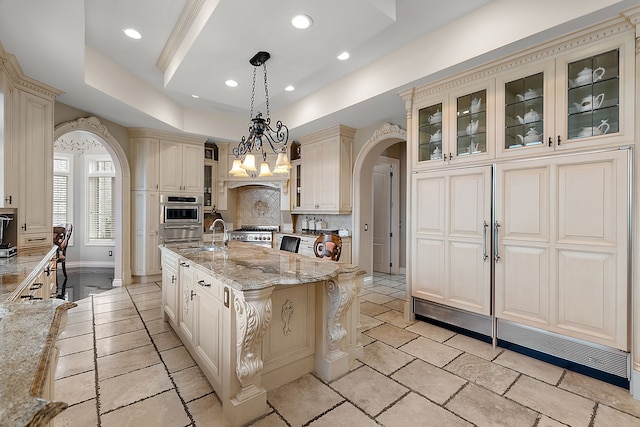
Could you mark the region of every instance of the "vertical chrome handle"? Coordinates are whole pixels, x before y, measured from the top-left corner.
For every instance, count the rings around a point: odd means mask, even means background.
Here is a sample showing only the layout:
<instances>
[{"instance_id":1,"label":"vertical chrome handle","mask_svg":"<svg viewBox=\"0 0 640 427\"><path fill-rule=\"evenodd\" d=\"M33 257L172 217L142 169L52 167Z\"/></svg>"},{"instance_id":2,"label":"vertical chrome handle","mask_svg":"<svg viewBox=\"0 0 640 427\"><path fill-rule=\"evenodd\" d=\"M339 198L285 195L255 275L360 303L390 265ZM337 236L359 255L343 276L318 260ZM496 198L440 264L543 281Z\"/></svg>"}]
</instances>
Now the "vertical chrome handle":
<instances>
[{"instance_id":1,"label":"vertical chrome handle","mask_svg":"<svg viewBox=\"0 0 640 427\"><path fill-rule=\"evenodd\" d=\"M193 298L196 294L192 289L190 292L190 299L193 300Z\"/></svg>"},{"instance_id":2,"label":"vertical chrome handle","mask_svg":"<svg viewBox=\"0 0 640 427\"><path fill-rule=\"evenodd\" d=\"M230 288L226 287L224 289L224 306L228 308L230 303L230 294L229 289Z\"/></svg>"},{"instance_id":3,"label":"vertical chrome handle","mask_svg":"<svg viewBox=\"0 0 640 427\"><path fill-rule=\"evenodd\" d=\"M499 249L499 231L500 223L497 221L495 221L495 227L494 231L495 235L494 242L495 247L494 256L495 262L497 262L500 260Z\"/></svg>"},{"instance_id":4,"label":"vertical chrome handle","mask_svg":"<svg viewBox=\"0 0 640 427\"><path fill-rule=\"evenodd\" d=\"M176 282L175 281L176 277L173 275L172 274L171 282L172 284Z\"/></svg>"},{"instance_id":5,"label":"vertical chrome handle","mask_svg":"<svg viewBox=\"0 0 640 427\"><path fill-rule=\"evenodd\" d=\"M487 250L487 229L489 224L485 221L483 221L483 261L486 261L488 257Z\"/></svg>"}]
</instances>

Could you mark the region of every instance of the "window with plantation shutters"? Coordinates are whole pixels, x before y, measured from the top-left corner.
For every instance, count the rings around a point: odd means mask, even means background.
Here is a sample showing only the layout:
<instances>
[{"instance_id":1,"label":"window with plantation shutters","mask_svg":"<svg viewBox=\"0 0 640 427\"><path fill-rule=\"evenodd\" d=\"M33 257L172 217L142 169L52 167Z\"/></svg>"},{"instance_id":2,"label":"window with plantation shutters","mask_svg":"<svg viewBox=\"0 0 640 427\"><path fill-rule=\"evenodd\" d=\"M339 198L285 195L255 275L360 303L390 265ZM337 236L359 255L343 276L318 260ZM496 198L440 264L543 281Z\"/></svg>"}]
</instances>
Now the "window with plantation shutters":
<instances>
[{"instance_id":1,"label":"window with plantation shutters","mask_svg":"<svg viewBox=\"0 0 640 427\"><path fill-rule=\"evenodd\" d=\"M113 244L115 237L115 171L112 161L108 158L97 157L91 156L89 163L88 184L87 182L88 194L87 200L88 222L88 239L90 243L98 243Z\"/></svg>"},{"instance_id":2,"label":"window with plantation shutters","mask_svg":"<svg viewBox=\"0 0 640 427\"><path fill-rule=\"evenodd\" d=\"M74 223L72 218L73 210L72 198L73 194L73 181L72 177L73 167L73 156L59 153L55 153L54 157L53 194L53 225L68 223Z\"/></svg>"}]
</instances>

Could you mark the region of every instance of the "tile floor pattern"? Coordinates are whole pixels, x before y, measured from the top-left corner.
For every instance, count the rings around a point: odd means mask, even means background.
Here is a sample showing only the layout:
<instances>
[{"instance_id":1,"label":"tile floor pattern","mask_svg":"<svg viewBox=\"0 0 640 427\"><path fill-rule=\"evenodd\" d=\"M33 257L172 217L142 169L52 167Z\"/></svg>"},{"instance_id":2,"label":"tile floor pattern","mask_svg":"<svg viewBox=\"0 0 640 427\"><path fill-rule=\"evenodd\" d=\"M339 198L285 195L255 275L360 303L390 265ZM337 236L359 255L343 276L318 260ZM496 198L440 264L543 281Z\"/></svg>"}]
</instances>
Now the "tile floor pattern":
<instances>
[{"instance_id":1,"label":"tile floor pattern","mask_svg":"<svg viewBox=\"0 0 640 427\"><path fill-rule=\"evenodd\" d=\"M346 375L327 384L310 374L267 393L269 411L264 417L254 422L253 426L508 426L569 426L640 426L640 402L632 399L627 390L500 348L494 349L488 344L427 323L406 321L402 313L405 290L404 276L376 275L373 284L364 287L361 297L364 355ZM158 284L136 284L121 288L116 288L82 300L69 313L67 325L59 340L60 355L55 382L57 398L70 404L69 408L55 419L54 426L169 426L225 426L220 403L207 381L169 325L161 320L161 293Z\"/></svg>"}]
</instances>

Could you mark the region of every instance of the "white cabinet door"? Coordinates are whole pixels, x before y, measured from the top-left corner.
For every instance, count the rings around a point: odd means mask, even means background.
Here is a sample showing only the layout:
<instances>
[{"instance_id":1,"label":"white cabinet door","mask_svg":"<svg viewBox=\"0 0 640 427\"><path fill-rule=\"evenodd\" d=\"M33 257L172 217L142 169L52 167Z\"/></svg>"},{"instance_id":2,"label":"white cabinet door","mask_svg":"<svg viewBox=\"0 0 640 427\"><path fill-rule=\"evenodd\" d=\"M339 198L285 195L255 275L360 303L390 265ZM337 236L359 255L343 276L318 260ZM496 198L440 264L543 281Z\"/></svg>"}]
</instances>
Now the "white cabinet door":
<instances>
[{"instance_id":1,"label":"white cabinet door","mask_svg":"<svg viewBox=\"0 0 640 427\"><path fill-rule=\"evenodd\" d=\"M222 349L224 333L223 315L224 305L221 299L216 297L222 289L223 285L209 276L203 274L199 272L196 275L199 283L196 287L196 296L194 297L195 311L195 323L196 325L193 346L207 372L212 375L220 385L222 382Z\"/></svg>"},{"instance_id":2,"label":"white cabinet door","mask_svg":"<svg viewBox=\"0 0 640 427\"><path fill-rule=\"evenodd\" d=\"M140 190L157 191L159 188L159 178L160 174L159 155L160 148L158 139L152 138L133 138L134 158L134 177L133 190Z\"/></svg>"},{"instance_id":3,"label":"white cabinet door","mask_svg":"<svg viewBox=\"0 0 640 427\"><path fill-rule=\"evenodd\" d=\"M134 275L151 275L160 273L160 252L158 248L159 240L159 193L156 191L135 191L133 194L133 211L135 215L134 228L134 237L132 240L132 271Z\"/></svg>"},{"instance_id":4,"label":"white cabinet door","mask_svg":"<svg viewBox=\"0 0 640 427\"><path fill-rule=\"evenodd\" d=\"M9 208L13 208L17 207L18 201L18 172L19 174L18 146L15 142L15 118L19 101L17 97L18 93L13 86L4 75L0 71L0 108L4 109L0 115L0 165L3 169L0 172L0 207Z\"/></svg>"},{"instance_id":5,"label":"white cabinet door","mask_svg":"<svg viewBox=\"0 0 640 427\"><path fill-rule=\"evenodd\" d=\"M178 142L164 140L160 140L159 144L160 150L159 156L160 158L160 169L159 186L161 192L172 192L177 193L182 191L182 169L183 159L182 144Z\"/></svg>"},{"instance_id":6,"label":"white cabinet door","mask_svg":"<svg viewBox=\"0 0 640 427\"><path fill-rule=\"evenodd\" d=\"M497 244L500 257L496 265L496 316L604 345L627 351L628 299L627 280L628 208L628 150L584 154L530 162L524 168L522 164L498 165L496 175L496 219L501 225Z\"/></svg>"},{"instance_id":7,"label":"white cabinet door","mask_svg":"<svg viewBox=\"0 0 640 427\"><path fill-rule=\"evenodd\" d=\"M301 147L303 162L301 166L301 184L300 211L313 211L317 209L316 195L318 184L318 164L316 161L318 157L318 145L314 143L312 144L308 144Z\"/></svg>"},{"instance_id":8,"label":"white cabinet door","mask_svg":"<svg viewBox=\"0 0 640 427\"><path fill-rule=\"evenodd\" d=\"M550 309L549 305L550 291L551 235L551 214L550 175L552 167L547 159L527 162L526 166L520 163L499 164L496 169L496 220L498 224L498 259L495 270L496 289L495 294L496 315L501 318L522 322L544 328L550 321Z\"/></svg>"},{"instance_id":9,"label":"white cabinet door","mask_svg":"<svg viewBox=\"0 0 640 427\"><path fill-rule=\"evenodd\" d=\"M44 247L51 244L53 187L51 178L53 173L53 101L27 93L21 91L20 98L22 123L19 134L20 140L20 160L19 165L22 169L19 174L20 178L20 193L18 213L19 221L19 232L21 236L39 233L43 235L48 232L48 239L42 242Z\"/></svg>"},{"instance_id":10,"label":"white cabinet door","mask_svg":"<svg viewBox=\"0 0 640 427\"><path fill-rule=\"evenodd\" d=\"M175 256L164 254L163 256L162 269L162 301L164 313L171 323L175 325L177 324L178 297L178 274L177 259Z\"/></svg>"},{"instance_id":11,"label":"white cabinet door","mask_svg":"<svg viewBox=\"0 0 640 427\"><path fill-rule=\"evenodd\" d=\"M202 194L204 185L204 161L203 146L192 144L182 144L182 190L188 192Z\"/></svg>"},{"instance_id":12,"label":"white cabinet door","mask_svg":"<svg viewBox=\"0 0 640 427\"><path fill-rule=\"evenodd\" d=\"M195 275L194 268L188 263L184 261L180 261L179 266L179 278L180 300L180 311L178 315L178 321L180 332L187 341L192 342L194 334L194 317L195 319L194 299L196 295L195 287Z\"/></svg>"},{"instance_id":13,"label":"white cabinet door","mask_svg":"<svg viewBox=\"0 0 640 427\"><path fill-rule=\"evenodd\" d=\"M491 219L491 166L473 168L457 169L444 172L417 174L413 176L412 217L416 219L412 239L412 270L413 296L481 314L489 315L491 306L489 247L489 223Z\"/></svg>"}]
</instances>

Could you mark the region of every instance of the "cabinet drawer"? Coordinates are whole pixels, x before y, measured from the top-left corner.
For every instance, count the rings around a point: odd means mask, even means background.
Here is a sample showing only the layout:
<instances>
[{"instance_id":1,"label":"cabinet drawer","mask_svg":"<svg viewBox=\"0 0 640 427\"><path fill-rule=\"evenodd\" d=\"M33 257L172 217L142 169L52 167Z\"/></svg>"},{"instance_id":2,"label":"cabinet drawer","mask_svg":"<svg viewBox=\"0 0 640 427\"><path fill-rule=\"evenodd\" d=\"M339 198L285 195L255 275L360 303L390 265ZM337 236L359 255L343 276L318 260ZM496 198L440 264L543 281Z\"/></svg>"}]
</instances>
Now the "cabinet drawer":
<instances>
[{"instance_id":1,"label":"cabinet drawer","mask_svg":"<svg viewBox=\"0 0 640 427\"><path fill-rule=\"evenodd\" d=\"M46 232L44 233L23 234L19 236L18 248L29 248L47 246L52 246L52 232Z\"/></svg>"},{"instance_id":2,"label":"cabinet drawer","mask_svg":"<svg viewBox=\"0 0 640 427\"><path fill-rule=\"evenodd\" d=\"M222 301L223 295L223 291L224 285L219 281L208 274L205 273L198 270L196 270L195 279L195 283L194 288L197 292L201 289L219 301Z\"/></svg>"}]
</instances>

